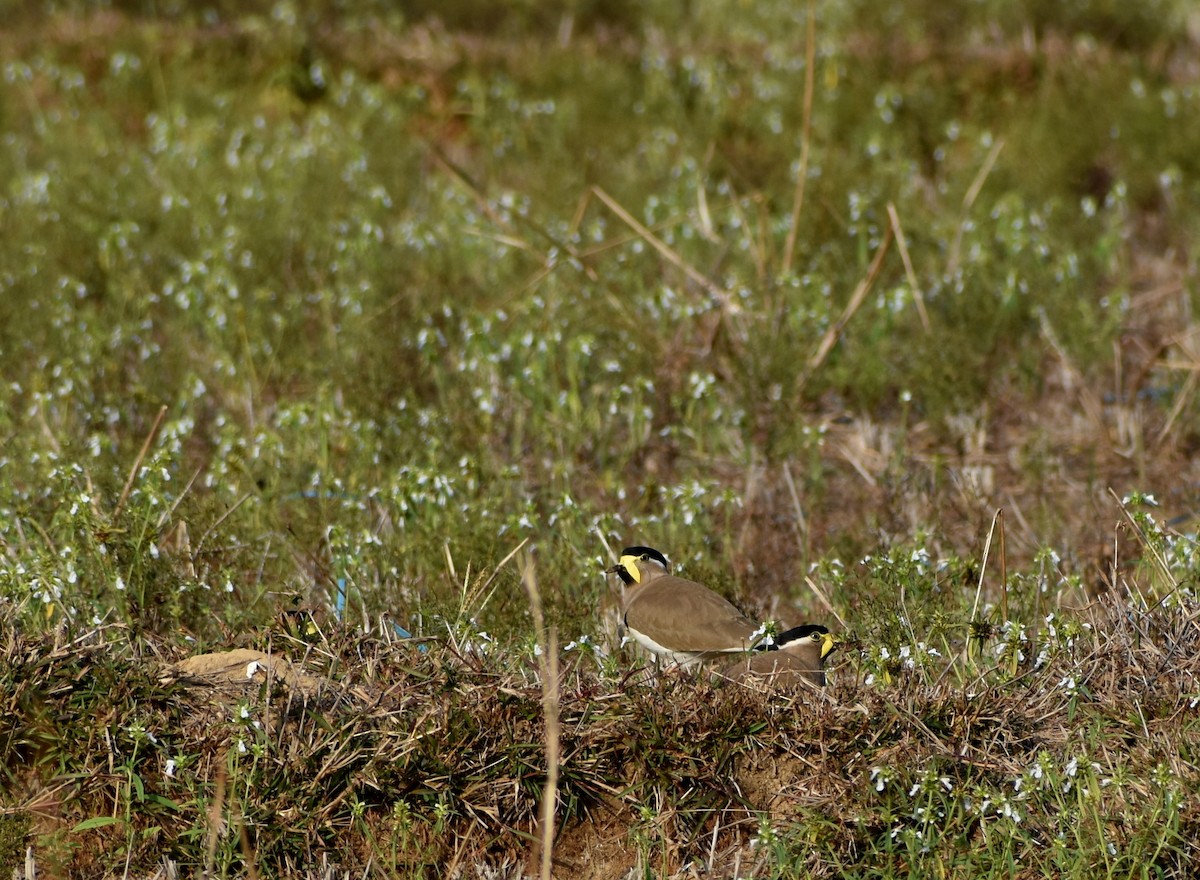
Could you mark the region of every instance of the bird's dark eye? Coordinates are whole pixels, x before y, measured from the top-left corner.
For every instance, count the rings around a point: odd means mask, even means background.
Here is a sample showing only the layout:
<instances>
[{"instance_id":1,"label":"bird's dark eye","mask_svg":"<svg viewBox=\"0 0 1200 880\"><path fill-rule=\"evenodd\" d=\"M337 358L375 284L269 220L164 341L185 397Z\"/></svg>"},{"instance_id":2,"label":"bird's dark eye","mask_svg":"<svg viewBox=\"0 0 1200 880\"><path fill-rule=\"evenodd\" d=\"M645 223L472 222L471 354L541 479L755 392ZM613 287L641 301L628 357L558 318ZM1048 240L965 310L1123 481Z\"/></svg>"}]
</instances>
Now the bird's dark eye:
<instances>
[{"instance_id":1,"label":"bird's dark eye","mask_svg":"<svg viewBox=\"0 0 1200 880\"><path fill-rule=\"evenodd\" d=\"M821 641L821 636L818 632L813 632L810 637L812 641Z\"/></svg>"}]
</instances>

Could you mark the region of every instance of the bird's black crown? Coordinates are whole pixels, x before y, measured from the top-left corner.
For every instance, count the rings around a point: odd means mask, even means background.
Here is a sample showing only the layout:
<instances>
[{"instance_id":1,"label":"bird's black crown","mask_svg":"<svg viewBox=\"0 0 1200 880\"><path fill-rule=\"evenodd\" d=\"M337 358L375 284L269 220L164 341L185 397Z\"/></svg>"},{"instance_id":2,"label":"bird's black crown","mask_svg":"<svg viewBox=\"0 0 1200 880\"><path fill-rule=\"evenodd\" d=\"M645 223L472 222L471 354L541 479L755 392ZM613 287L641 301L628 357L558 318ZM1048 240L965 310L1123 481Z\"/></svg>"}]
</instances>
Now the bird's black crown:
<instances>
[{"instance_id":1,"label":"bird's black crown","mask_svg":"<svg viewBox=\"0 0 1200 880\"><path fill-rule=\"evenodd\" d=\"M632 546L622 550L622 556L629 556L642 557L655 560L661 563L665 568L669 568L669 564L666 558L661 552L656 549L644 546Z\"/></svg>"},{"instance_id":2,"label":"bird's black crown","mask_svg":"<svg viewBox=\"0 0 1200 880\"><path fill-rule=\"evenodd\" d=\"M829 633L828 628L822 625L816 624L805 624L786 631L775 636L775 645L780 648L790 643L810 638L815 634L825 635Z\"/></svg>"}]
</instances>

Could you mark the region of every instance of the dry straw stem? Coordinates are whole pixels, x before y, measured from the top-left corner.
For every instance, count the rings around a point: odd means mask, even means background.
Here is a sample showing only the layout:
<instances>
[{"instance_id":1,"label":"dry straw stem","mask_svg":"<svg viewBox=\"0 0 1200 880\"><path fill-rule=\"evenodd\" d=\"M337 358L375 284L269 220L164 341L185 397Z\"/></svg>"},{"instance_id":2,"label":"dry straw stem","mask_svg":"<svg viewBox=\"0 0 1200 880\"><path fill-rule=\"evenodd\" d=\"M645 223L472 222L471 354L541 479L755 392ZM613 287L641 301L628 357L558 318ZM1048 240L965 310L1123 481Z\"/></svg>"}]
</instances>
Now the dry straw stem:
<instances>
[{"instance_id":1,"label":"dry straw stem","mask_svg":"<svg viewBox=\"0 0 1200 880\"><path fill-rule=\"evenodd\" d=\"M515 557L530 540L527 536L500 561L486 580L476 582L475 587L471 588L469 568L463 580L459 613L459 622L479 614L489 603L499 585L496 578L505 565ZM447 558L448 569L453 579L458 580L448 544L443 547Z\"/></svg>"},{"instance_id":2,"label":"dry straw stem","mask_svg":"<svg viewBox=\"0 0 1200 880\"><path fill-rule=\"evenodd\" d=\"M964 196L961 211L962 217L952 244L947 264L946 274L951 277L956 273L960 257L962 239L966 228L966 220L975 201L992 170L1005 143L1003 137L996 140Z\"/></svg>"},{"instance_id":3,"label":"dry straw stem","mask_svg":"<svg viewBox=\"0 0 1200 880\"><path fill-rule=\"evenodd\" d=\"M887 208L892 230L895 236L897 245L923 329L928 334L931 329L930 320L924 303L923 294L918 282L908 250L900 219L894 203L889 202Z\"/></svg>"},{"instance_id":4,"label":"dry straw stem","mask_svg":"<svg viewBox=\"0 0 1200 880\"><path fill-rule=\"evenodd\" d=\"M783 473L796 517L794 524L796 529L799 548L806 558L807 557L808 545L807 547L808 530L807 518L804 512L795 481L789 463L785 461L782 468Z\"/></svg>"},{"instance_id":5,"label":"dry straw stem","mask_svg":"<svg viewBox=\"0 0 1200 880\"><path fill-rule=\"evenodd\" d=\"M805 517L797 488L788 464L785 462L783 468L784 477L792 500L796 516L796 522L797 540L801 553L805 554L807 550L806 545ZM805 575L805 582L818 600L839 623L844 629L847 625L836 610L823 589L810 576Z\"/></svg>"},{"instance_id":6,"label":"dry straw stem","mask_svg":"<svg viewBox=\"0 0 1200 880\"><path fill-rule=\"evenodd\" d=\"M1200 365L1191 365L1189 374L1183 387L1177 395L1175 402L1163 426L1155 437L1154 444L1155 449L1160 449L1173 430L1180 415L1188 402L1193 396L1200 380Z\"/></svg>"},{"instance_id":7,"label":"dry straw stem","mask_svg":"<svg viewBox=\"0 0 1200 880\"><path fill-rule=\"evenodd\" d=\"M537 250L531 242L517 235L511 224L498 214L482 189L465 170L453 161L435 145L432 149L432 154L438 166L462 189L473 199L483 215L499 228L509 230L506 234L474 229L465 230L469 234L495 241L519 250L532 253ZM582 253L568 240L561 239L528 216L514 214L517 220L554 249L568 255L579 265L586 276L593 282L600 281L599 274L584 261ZM544 264L517 292L524 292L535 287L557 267L557 261L547 258ZM577 210L577 218L581 218L586 202L585 196ZM572 232L577 221L573 220Z\"/></svg>"},{"instance_id":8,"label":"dry straw stem","mask_svg":"<svg viewBox=\"0 0 1200 880\"><path fill-rule=\"evenodd\" d=\"M884 259L889 249L893 234L890 226L886 229L883 241L879 245L865 277L860 281L839 318L827 330L816 351L810 358L797 383L797 393L801 392L816 371L823 363L844 331L849 322L861 306L881 270Z\"/></svg>"},{"instance_id":9,"label":"dry straw stem","mask_svg":"<svg viewBox=\"0 0 1200 880\"><path fill-rule=\"evenodd\" d=\"M1007 572L1004 509L1000 508L996 512L995 517L999 538L1000 573L1001 609L1001 622L1007 622L1009 618Z\"/></svg>"},{"instance_id":10,"label":"dry straw stem","mask_svg":"<svg viewBox=\"0 0 1200 880\"><path fill-rule=\"evenodd\" d=\"M594 530L601 543L604 547L610 561L615 564L618 560L618 557L608 542L602 530L599 525L594 526Z\"/></svg>"},{"instance_id":11,"label":"dry straw stem","mask_svg":"<svg viewBox=\"0 0 1200 880\"><path fill-rule=\"evenodd\" d=\"M1080 404L1098 436L1103 438L1110 448L1113 444L1106 425L1100 400L1074 364L1060 342L1044 309L1037 310L1042 335L1053 350L1070 379L1078 398Z\"/></svg>"},{"instance_id":12,"label":"dry straw stem","mask_svg":"<svg viewBox=\"0 0 1200 880\"><path fill-rule=\"evenodd\" d=\"M546 782L543 789L540 816L541 831L540 844L540 878L550 880L552 875L553 849L560 754L560 728L559 719L560 701L556 634L552 628L547 632L533 560L527 556L521 556L519 563L522 580L528 595L538 643L540 647L539 668L542 684L542 705L545 727Z\"/></svg>"},{"instance_id":13,"label":"dry straw stem","mask_svg":"<svg viewBox=\"0 0 1200 880\"><path fill-rule=\"evenodd\" d=\"M768 235L764 229L762 196L758 194L751 194L743 197L734 192L728 202L729 209L733 212L737 220L738 229L745 230L745 236L750 247L750 253L754 261L755 273L760 282L765 281L768 273L768 254L769 248ZM743 206L743 202L747 202L758 209L758 234L753 236L749 232L755 225Z\"/></svg>"},{"instance_id":14,"label":"dry straw stem","mask_svg":"<svg viewBox=\"0 0 1200 880\"><path fill-rule=\"evenodd\" d=\"M482 190L465 170L446 155L437 145L430 144L431 154L439 168L443 170L453 182L474 200L481 213L498 227L511 229L511 225L501 216L496 211ZM487 236L482 233L477 233L503 242L508 245L522 250L531 251L532 247L527 241L513 236Z\"/></svg>"},{"instance_id":15,"label":"dry straw stem","mask_svg":"<svg viewBox=\"0 0 1200 880\"><path fill-rule=\"evenodd\" d=\"M787 235L782 263L783 275L790 272L793 261L805 191L811 136L811 122L815 74L815 2L809 0L807 20L805 60L805 77L802 116L802 140L796 184L794 193L790 227Z\"/></svg>"},{"instance_id":16,"label":"dry straw stem","mask_svg":"<svg viewBox=\"0 0 1200 880\"><path fill-rule=\"evenodd\" d=\"M600 187L594 185L591 190L602 203L669 262L684 273L687 277L710 294L726 314L738 314L741 308L731 300L727 292L688 263L673 249L642 224L617 201Z\"/></svg>"},{"instance_id":17,"label":"dry straw stem","mask_svg":"<svg viewBox=\"0 0 1200 880\"><path fill-rule=\"evenodd\" d=\"M811 577L806 575L805 582L813 593L824 606L834 617L843 628L846 628L846 624L834 607L823 590Z\"/></svg>"},{"instance_id":18,"label":"dry straw stem","mask_svg":"<svg viewBox=\"0 0 1200 880\"><path fill-rule=\"evenodd\" d=\"M705 183L703 176L698 174L696 190L697 204L697 216L699 220L699 226L698 230L705 239L712 243L717 244L721 243L721 237L716 233L708 204Z\"/></svg>"},{"instance_id":19,"label":"dry straw stem","mask_svg":"<svg viewBox=\"0 0 1200 880\"><path fill-rule=\"evenodd\" d=\"M143 461L158 434L168 408L166 405L161 405L151 429L147 435L131 469L129 473L113 513L113 521L118 518L128 498L135 480L140 470Z\"/></svg>"},{"instance_id":20,"label":"dry straw stem","mask_svg":"<svg viewBox=\"0 0 1200 880\"><path fill-rule=\"evenodd\" d=\"M255 866L256 860L246 823L243 817L239 816L238 821L239 839L245 865L247 880L258 880L258 872Z\"/></svg>"},{"instance_id":21,"label":"dry straw stem","mask_svg":"<svg viewBox=\"0 0 1200 880\"><path fill-rule=\"evenodd\" d=\"M1150 554L1155 566L1166 583L1171 585L1155 603L1157 605L1161 604L1182 586L1182 582L1177 580L1168 561L1162 554L1160 549L1150 540L1141 526L1128 510L1127 506L1110 486L1108 492L1120 509L1123 516L1135 533L1144 551ZM1130 590L1138 590L1138 596L1144 608L1149 604L1135 583L1130 582Z\"/></svg>"},{"instance_id":22,"label":"dry straw stem","mask_svg":"<svg viewBox=\"0 0 1200 880\"><path fill-rule=\"evenodd\" d=\"M219 839L225 834L225 825L223 816L227 778L227 758L223 753L217 764L215 792L207 813L207 826L205 840L204 878L213 878L215 874L215 857Z\"/></svg>"},{"instance_id":23,"label":"dry straw stem","mask_svg":"<svg viewBox=\"0 0 1200 880\"><path fill-rule=\"evenodd\" d=\"M1003 509L997 509L992 521L985 544L981 563L977 588L969 621L972 628L978 623L978 612L985 579L992 541L1003 513ZM972 658L971 650L976 640L970 631L963 647L964 660L970 665Z\"/></svg>"},{"instance_id":24,"label":"dry straw stem","mask_svg":"<svg viewBox=\"0 0 1200 880\"><path fill-rule=\"evenodd\" d=\"M1200 357L1196 355L1197 345L1196 340L1200 327L1193 325L1178 336L1163 343L1163 349L1175 345L1189 358L1183 362L1172 360L1165 361L1163 365L1166 369L1177 370L1184 370L1188 372L1183 388L1179 391L1169 414L1154 440L1154 449L1160 449L1173 431L1186 405L1193 397L1200 380Z\"/></svg>"},{"instance_id":25,"label":"dry straw stem","mask_svg":"<svg viewBox=\"0 0 1200 880\"><path fill-rule=\"evenodd\" d=\"M190 494L191 490L199 477L205 470L205 465L198 466L192 476L179 494L168 508L164 509L157 521L156 526L159 530L172 518L182 501Z\"/></svg>"},{"instance_id":26,"label":"dry straw stem","mask_svg":"<svg viewBox=\"0 0 1200 880\"><path fill-rule=\"evenodd\" d=\"M246 492L217 518L212 523L203 533L197 543L195 551L192 555L194 559L200 552L209 537L243 504L252 497L253 492Z\"/></svg>"}]
</instances>

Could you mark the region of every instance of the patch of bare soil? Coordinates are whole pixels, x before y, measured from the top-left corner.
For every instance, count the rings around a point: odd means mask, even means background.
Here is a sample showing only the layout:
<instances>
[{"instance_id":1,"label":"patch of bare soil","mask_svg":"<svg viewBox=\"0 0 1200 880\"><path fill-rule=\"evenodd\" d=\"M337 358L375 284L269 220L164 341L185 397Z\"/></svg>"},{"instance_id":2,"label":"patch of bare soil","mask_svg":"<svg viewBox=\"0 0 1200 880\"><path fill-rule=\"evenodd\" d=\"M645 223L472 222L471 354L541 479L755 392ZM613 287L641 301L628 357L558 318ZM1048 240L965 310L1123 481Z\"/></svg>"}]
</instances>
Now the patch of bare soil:
<instances>
[{"instance_id":1,"label":"patch of bare soil","mask_svg":"<svg viewBox=\"0 0 1200 880\"><path fill-rule=\"evenodd\" d=\"M607 880L628 875L638 861L633 837L633 815L629 808L615 799L606 802L587 819L569 824L562 829L555 846L553 860L556 876L573 878L577 880ZM529 865L530 873L534 872L534 865Z\"/></svg>"}]
</instances>

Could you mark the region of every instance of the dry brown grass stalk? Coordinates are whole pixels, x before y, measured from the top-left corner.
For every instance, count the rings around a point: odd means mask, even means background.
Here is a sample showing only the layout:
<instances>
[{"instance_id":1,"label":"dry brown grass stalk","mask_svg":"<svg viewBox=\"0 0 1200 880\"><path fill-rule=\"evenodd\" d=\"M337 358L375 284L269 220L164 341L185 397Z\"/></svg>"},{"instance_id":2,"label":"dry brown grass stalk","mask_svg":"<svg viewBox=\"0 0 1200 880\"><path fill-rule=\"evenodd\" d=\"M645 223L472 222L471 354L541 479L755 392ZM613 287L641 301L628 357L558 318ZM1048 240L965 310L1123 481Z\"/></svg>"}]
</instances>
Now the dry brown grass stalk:
<instances>
[{"instance_id":1,"label":"dry brown grass stalk","mask_svg":"<svg viewBox=\"0 0 1200 880\"><path fill-rule=\"evenodd\" d=\"M144 459L158 434L168 408L165 404L161 405L151 429L147 434L129 473L113 512L113 521L118 518L126 503Z\"/></svg>"},{"instance_id":2,"label":"dry brown grass stalk","mask_svg":"<svg viewBox=\"0 0 1200 880\"><path fill-rule=\"evenodd\" d=\"M487 607L500 584L497 580L497 576L503 569L528 543L529 538L524 538L500 560L486 579L478 578L472 587L469 569L462 583L459 619L460 623L467 617L479 614ZM452 578L457 579L451 553L447 544L445 550L449 572Z\"/></svg>"},{"instance_id":3,"label":"dry brown grass stalk","mask_svg":"<svg viewBox=\"0 0 1200 880\"><path fill-rule=\"evenodd\" d=\"M1071 389L1077 396L1080 405L1092 425L1097 437L1102 438L1108 450L1113 447L1112 439L1103 415L1103 409L1099 397L1080 372L1059 340L1054 328L1044 310L1039 310L1038 316L1043 337L1053 350L1070 381Z\"/></svg>"},{"instance_id":4,"label":"dry brown grass stalk","mask_svg":"<svg viewBox=\"0 0 1200 880\"><path fill-rule=\"evenodd\" d=\"M964 195L961 208L961 219L951 246L946 268L946 275L953 276L957 272L960 258L962 241L971 209L991 172L1005 144L1004 138L997 138Z\"/></svg>"},{"instance_id":5,"label":"dry brown grass stalk","mask_svg":"<svg viewBox=\"0 0 1200 880\"><path fill-rule=\"evenodd\" d=\"M1176 578L1168 561L1155 541L1151 540L1141 525L1128 509L1127 505L1110 486L1107 491L1118 507L1127 524L1137 537L1142 550L1149 556L1167 588L1160 591L1154 605L1160 605L1169 599L1183 585ZM1127 581L1128 586L1136 593L1144 608L1150 603L1136 581Z\"/></svg>"},{"instance_id":6,"label":"dry brown grass stalk","mask_svg":"<svg viewBox=\"0 0 1200 880\"><path fill-rule=\"evenodd\" d=\"M205 839L204 864L204 877L210 880L215 876L215 857L219 841L226 831L224 812L227 777L227 763L223 756L216 764L215 785L214 795L207 811L207 825Z\"/></svg>"},{"instance_id":7,"label":"dry brown grass stalk","mask_svg":"<svg viewBox=\"0 0 1200 880\"><path fill-rule=\"evenodd\" d=\"M681 271L698 286L707 291L720 306L723 312L730 315L737 315L741 308L731 300L727 291L700 272L648 228L640 222L615 199L598 186L593 186L591 192L623 222L645 241L665 259Z\"/></svg>"},{"instance_id":8,"label":"dry brown grass stalk","mask_svg":"<svg viewBox=\"0 0 1200 880\"><path fill-rule=\"evenodd\" d=\"M1177 393L1171 409L1164 423L1155 437L1153 445L1155 449L1161 449L1176 428L1180 417L1187 405L1193 398L1200 381L1200 363L1194 361L1185 367L1188 371L1183 388Z\"/></svg>"},{"instance_id":9,"label":"dry brown grass stalk","mask_svg":"<svg viewBox=\"0 0 1200 880\"><path fill-rule=\"evenodd\" d=\"M891 226L886 228L883 240L878 247L866 274L856 287L847 304L838 318L827 330L813 355L809 359L797 382L795 392L798 396L822 364L841 336L849 322L861 306L879 274L893 237Z\"/></svg>"},{"instance_id":10,"label":"dry brown grass stalk","mask_svg":"<svg viewBox=\"0 0 1200 880\"><path fill-rule=\"evenodd\" d=\"M540 819L541 828L539 869L542 880L550 880L552 873L560 753L558 644L555 629L546 627L540 593L533 561L530 557L522 557L521 575L529 600L540 652L538 657L542 689L542 708L545 724L545 745L546 779L542 792Z\"/></svg>"},{"instance_id":11,"label":"dry brown grass stalk","mask_svg":"<svg viewBox=\"0 0 1200 880\"><path fill-rule=\"evenodd\" d=\"M782 260L782 271L785 275L791 271L798 234L807 178L811 137L811 124L815 76L815 39L816 21L815 2L809 0L807 17L805 49L805 73L802 114L801 146L789 228Z\"/></svg>"},{"instance_id":12,"label":"dry brown grass stalk","mask_svg":"<svg viewBox=\"0 0 1200 880\"><path fill-rule=\"evenodd\" d=\"M925 332L929 333L931 329L930 320L925 306L923 294L915 273L898 212L893 202L888 202L887 207L890 222L912 294L915 306Z\"/></svg>"},{"instance_id":13,"label":"dry brown grass stalk","mask_svg":"<svg viewBox=\"0 0 1200 880\"><path fill-rule=\"evenodd\" d=\"M1001 623L1007 622L1010 618L1009 613L1008 578L1004 509L1000 508L996 510L995 519L999 539L1000 595L1000 605Z\"/></svg>"}]
</instances>

